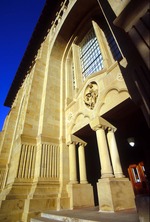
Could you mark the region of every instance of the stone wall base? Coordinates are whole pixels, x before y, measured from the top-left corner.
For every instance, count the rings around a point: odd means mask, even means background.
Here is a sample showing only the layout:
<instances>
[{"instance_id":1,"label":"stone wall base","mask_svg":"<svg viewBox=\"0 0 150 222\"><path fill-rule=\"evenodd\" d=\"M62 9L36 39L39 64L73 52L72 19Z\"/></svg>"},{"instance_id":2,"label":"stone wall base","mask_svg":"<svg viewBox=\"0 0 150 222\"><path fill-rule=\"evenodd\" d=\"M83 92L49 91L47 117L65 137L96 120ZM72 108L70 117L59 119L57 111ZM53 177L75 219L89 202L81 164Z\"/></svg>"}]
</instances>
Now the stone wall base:
<instances>
[{"instance_id":1,"label":"stone wall base","mask_svg":"<svg viewBox=\"0 0 150 222\"><path fill-rule=\"evenodd\" d=\"M26 222L30 220L31 216L33 217L39 216L41 212L48 210L60 210L61 208L66 209L70 209L70 199L67 194L65 195L59 193L60 188L60 184L57 182L50 182L45 181L47 182L31 183L23 183L19 182L14 183L9 193L6 197L6 199L2 200L0 214L0 221L12 222L17 221L22 221Z\"/></svg>"}]
</instances>

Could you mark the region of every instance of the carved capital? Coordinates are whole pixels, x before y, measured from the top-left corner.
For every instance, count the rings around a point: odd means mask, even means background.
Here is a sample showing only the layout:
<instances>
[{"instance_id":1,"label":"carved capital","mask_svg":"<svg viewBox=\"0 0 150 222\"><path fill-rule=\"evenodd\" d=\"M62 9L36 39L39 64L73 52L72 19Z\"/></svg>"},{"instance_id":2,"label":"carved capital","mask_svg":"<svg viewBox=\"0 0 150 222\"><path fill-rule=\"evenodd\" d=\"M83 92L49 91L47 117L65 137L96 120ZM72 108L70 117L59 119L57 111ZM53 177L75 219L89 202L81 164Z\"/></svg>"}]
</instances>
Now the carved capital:
<instances>
[{"instance_id":1,"label":"carved capital","mask_svg":"<svg viewBox=\"0 0 150 222\"><path fill-rule=\"evenodd\" d=\"M83 140L74 135L70 135L68 138L68 140L67 145L75 143L74 144L76 145L81 143L81 144L85 146L88 144Z\"/></svg>"},{"instance_id":2,"label":"carved capital","mask_svg":"<svg viewBox=\"0 0 150 222\"><path fill-rule=\"evenodd\" d=\"M78 144L74 141L70 141L66 144L69 146L71 145L75 145Z\"/></svg>"},{"instance_id":3,"label":"carved capital","mask_svg":"<svg viewBox=\"0 0 150 222\"><path fill-rule=\"evenodd\" d=\"M81 146L85 147L86 145L86 143L80 142L79 141L79 146Z\"/></svg>"},{"instance_id":4,"label":"carved capital","mask_svg":"<svg viewBox=\"0 0 150 222\"><path fill-rule=\"evenodd\" d=\"M103 125L99 124L94 127L93 128L94 132L95 131L102 129L105 130L107 127Z\"/></svg>"},{"instance_id":5,"label":"carved capital","mask_svg":"<svg viewBox=\"0 0 150 222\"><path fill-rule=\"evenodd\" d=\"M108 127L108 132L113 132L113 134L116 130L116 128L114 127Z\"/></svg>"},{"instance_id":6,"label":"carved capital","mask_svg":"<svg viewBox=\"0 0 150 222\"><path fill-rule=\"evenodd\" d=\"M95 131L99 130L97 129L102 129L106 130L107 128L110 129L108 128L115 130L116 130L116 128L106 120L101 117L97 117L93 119L90 123L90 127Z\"/></svg>"}]
</instances>

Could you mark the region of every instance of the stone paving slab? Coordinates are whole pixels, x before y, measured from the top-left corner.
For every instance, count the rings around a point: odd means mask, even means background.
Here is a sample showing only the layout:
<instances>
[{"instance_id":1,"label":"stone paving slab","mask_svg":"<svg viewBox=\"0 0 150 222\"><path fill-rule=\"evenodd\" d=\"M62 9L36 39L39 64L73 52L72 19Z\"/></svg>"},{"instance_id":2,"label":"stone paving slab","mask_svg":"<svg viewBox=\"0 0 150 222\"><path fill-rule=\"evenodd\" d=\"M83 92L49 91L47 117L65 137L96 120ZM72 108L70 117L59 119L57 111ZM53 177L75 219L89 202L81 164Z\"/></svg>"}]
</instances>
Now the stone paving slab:
<instances>
[{"instance_id":1,"label":"stone paving slab","mask_svg":"<svg viewBox=\"0 0 150 222\"><path fill-rule=\"evenodd\" d=\"M97 207L93 207L95 208L90 208L74 210L53 211L48 211L41 214L42 218L41 218L41 220L31 220L32 222L37 221L35 222L42 221L52 221L56 222L55 221L78 222L120 222L139 222L139 218L137 213L135 210L131 210L112 213L99 212ZM47 220L42 219L43 218L44 218ZM46 219L51 219L49 220Z\"/></svg>"},{"instance_id":2,"label":"stone paving slab","mask_svg":"<svg viewBox=\"0 0 150 222\"><path fill-rule=\"evenodd\" d=\"M36 219L31 219L32 222L49 222L54 221L52 222L64 221L68 222L70 221L75 222L80 221L85 222L93 222L91 221L97 222L95 221L104 222L150 222L150 197L147 195L137 195L135 199L137 208L137 212L136 210L131 210L121 211L113 213L99 212L99 208L97 207L72 210L51 211L49 211L42 213L43 217L39 217Z\"/></svg>"}]
</instances>

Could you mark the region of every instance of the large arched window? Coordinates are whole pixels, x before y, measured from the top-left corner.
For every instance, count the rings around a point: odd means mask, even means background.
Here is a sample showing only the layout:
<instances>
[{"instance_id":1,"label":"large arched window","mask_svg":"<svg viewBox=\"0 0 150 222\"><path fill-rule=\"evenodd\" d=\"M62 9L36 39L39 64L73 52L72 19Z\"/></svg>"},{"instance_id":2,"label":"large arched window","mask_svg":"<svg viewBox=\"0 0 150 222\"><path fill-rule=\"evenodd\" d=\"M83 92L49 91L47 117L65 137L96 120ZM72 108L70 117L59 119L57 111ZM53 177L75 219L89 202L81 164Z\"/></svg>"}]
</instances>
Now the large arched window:
<instances>
[{"instance_id":1,"label":"large arched window","mask_svg":"<svg viewBox=\"0 0 150 222\"><path fill-rule=\"evenodd\" d=\"M103 69L103 59L101 51L99 47L99 45L93 29L91 29L85 36L82 40L80 44L79 43L80 49L80 58L82 70L83 77L84 79L91 74L98 71Z\"/></svg>"},{"instance_id":2,"label":"large arched window","mask_svg":"<svg viewBox=\"0 0 150 222\"><path fill-rule=\"evenodd\" d=\"M101 19L99 23L93 20L86 24L84 28L74 34L75 38L71 45L66 62L66 78L68 83L66 89L67 105L72 101L73 97L77 95L80 90L83 86L85 80L89 77L89 78L93 76L100 75L105 73L109 70L116 61L120 61L122 59L122 55L113 35L105 20Z\"/></svg>"},{"instance_id":3,"label":"large arched window","mask_svg":"<svg viewBox=\"0 0 150 222\"><path fill-rule=\"evenodd\" d=\"M83 79L84 80L90 75L96 72L100 71L105 68L109 68L112 64L113 61L118 61L123 58L122 57L121 53L115 40L114 37L105 20L101 19L101 26L99 26L96 22L92 21L92 26L93 26L84 36L78 45L80 50L80 58L81 68Z\"/></svg>"}]
</instances>

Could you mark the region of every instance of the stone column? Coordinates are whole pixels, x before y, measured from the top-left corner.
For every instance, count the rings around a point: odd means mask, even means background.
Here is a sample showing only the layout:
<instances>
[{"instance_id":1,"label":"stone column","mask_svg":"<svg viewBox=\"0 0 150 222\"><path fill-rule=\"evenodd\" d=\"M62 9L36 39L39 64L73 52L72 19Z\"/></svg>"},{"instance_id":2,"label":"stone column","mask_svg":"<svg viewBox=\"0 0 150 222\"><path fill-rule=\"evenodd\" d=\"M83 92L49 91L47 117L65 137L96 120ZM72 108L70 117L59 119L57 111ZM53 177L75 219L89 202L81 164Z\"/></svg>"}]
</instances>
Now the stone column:
<instances>
[{"instance_id":1,"label":"stone column","mask_svg":"<svg viewBox=\"0 0 150 222\"><path fill-rule=\"evenodd\" d=\"M74 142L70 142L69 147L69 166L70 182L71 184L75 184L78 183L77 180L77 173L76 168L77 170L76 163L76 143Z\"/></svg>"},{"instance_id":2,"label":"stone column","mask_svg":"<svg viewBox=\"0 0 150 222\"><path fill-rule=\"evenodd\" d=\"M89 183L87 181L86 168L85 157L84 146L86 146L82 143L79 143L79 151L78 149L79 153L79 165L80 179L80 183L83 184Z\"/></svg>"},{"instance_id":3,"label":"stone column","mask_svg":"<svg viewBox=\"0 0 150 222\"><path fill-rule=\"evenodd\" d=\"M114 133L114 129L109 127L108 130L107 136L109 147L111 157L113 168L114 174L116 178L120 178L124 177L122 170L122 169L119 156L118 150L115 137Z\"/></svg>"},{"instance_id":4,"label":"stone column","mask_svg":"<svg viewBox=\"0 0 150 222\"><path fill-rule=\"evenodd\" d=\"M110 159L108 149L106 138L105 131L105 126L104 128L101 124L100 126L96 127L96 132L98 147L100 157L101 169L101 178L105 178L114 177L113 175Z\"/></svg>"}]
</instances>

